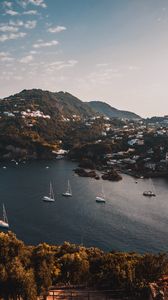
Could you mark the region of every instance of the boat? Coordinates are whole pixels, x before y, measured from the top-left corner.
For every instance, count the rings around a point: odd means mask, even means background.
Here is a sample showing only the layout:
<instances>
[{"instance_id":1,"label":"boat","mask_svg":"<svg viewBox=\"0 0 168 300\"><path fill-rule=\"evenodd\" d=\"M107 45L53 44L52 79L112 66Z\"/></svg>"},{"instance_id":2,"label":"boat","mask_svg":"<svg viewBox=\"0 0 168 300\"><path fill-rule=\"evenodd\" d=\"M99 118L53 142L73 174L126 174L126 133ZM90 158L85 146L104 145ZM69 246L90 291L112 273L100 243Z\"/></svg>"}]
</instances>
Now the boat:
<instances>
[{"instance_id":1,"label":"boat","mask_svg":"<svg viewBox=\"0 0 168 300\"><path fill-rule=\"evenodd\" d=\"M72 191L69 180L68 179L68 184L67 189L65 193L62 193L62 196L69 197L73 196L72 195Z\"/></svg>"},{"instance_id":2,"label":"boat","mask_svg":"<svg viewBox=\"0 0 168 300\"><path fill-rule=\"evenodd\" d=\"M4 219L0 220L0 228L9 228L9 225L7 216L4 204L3 205L3 218Z\"/></svg>"},{"instance_id":3,"label":"boat","mask_svg":"<svg viewBox=\"0 0 168 300\"><path fill-rule=\"evenodd\" d=\"M45 196L43 197L43 201L50 202L54 202L55 201L54 194L51 182L50 181L50 185L49 196Z\"/></svg>"},{"instance_id":4,"label":"boat","mask_svg":"<svg viewBox=\"0 0 168 300\"><path fill-rule=\"evenodd\" d=\"M150 191L144 191L143 194L145 196L151 197L155 197L156 195L154 192Z\"/></svg>"},{"instance_id":5,"label":"boat","mask_svg":"<svg viewBox=\"0 0 168 300\"><path fill-rule=\"evenodd\" d=\"M103 187L102 185L102 190L101 195L96 197L96 202L99 203L105 203L106 201L105 193L104 192Z\"/></svg>"},{"instance_id":6,"label":"boat","mask_svg":"<svg viewBox=\"0 0 168 300\"><path fill-rule=\"evenodd\" d=\"M150 184L152 188L151 190L144 191L143 194L144 196L151 197L155 197L156 195L154 191L155 190L154 187L152 180L150 178Z\"/></svg>"}]
</instances>

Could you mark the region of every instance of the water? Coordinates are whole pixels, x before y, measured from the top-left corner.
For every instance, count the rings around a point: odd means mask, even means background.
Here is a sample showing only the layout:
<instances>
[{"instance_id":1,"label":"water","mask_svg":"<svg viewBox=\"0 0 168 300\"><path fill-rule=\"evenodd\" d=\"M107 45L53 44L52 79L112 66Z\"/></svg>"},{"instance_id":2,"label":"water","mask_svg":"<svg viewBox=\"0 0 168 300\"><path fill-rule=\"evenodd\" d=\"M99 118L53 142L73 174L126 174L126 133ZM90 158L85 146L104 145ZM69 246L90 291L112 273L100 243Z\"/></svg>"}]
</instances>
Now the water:
<instances>
[{"instance_id":1,"label":"water","mask_svg":"<svg viewBox=\"0 0 168 300\"><path fill-rule=\"evenodd\" d=\"M4 164L0 163L0 211L3 202L5 205L10 224L10 228L17 236L28 244L37 244L44 241L53 244L62 244L65 240L71 242L80 244L82 241L85 246L96 246L106 250L136 251L143 252L154 252L167 251L168 247L168 180L160 179L146 180L139 179L136 185L135 179L127 175L123 175L123 180L119 182L112 182L79 177L74 174L73 170L77 165L74 163L61 160L60 161L19 163L19 166L14 163L6 164L7 168L2 168ZM49 184L51 180L56 200L54 203L46 203L42 201L42 197L49 194ZM106 204L99 204L95 202L95 197L101 192L102 182L107 199ZM65 192L68 178L70 181L73 193L73 197L69 198L62 197L60 193ZM157 197L148 198L142 195L143 191L155 188ZM49 166L48 170L45 166Z\"/></svg>"}]
</instances>

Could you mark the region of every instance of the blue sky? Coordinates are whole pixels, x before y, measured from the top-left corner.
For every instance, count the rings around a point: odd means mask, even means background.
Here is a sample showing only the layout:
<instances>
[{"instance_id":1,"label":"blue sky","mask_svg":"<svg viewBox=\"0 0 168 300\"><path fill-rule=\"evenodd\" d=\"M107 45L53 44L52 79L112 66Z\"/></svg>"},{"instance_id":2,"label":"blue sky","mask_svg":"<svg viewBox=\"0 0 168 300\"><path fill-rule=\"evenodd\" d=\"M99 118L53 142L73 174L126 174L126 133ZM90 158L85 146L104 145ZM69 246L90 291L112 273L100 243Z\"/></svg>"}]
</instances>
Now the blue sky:
<instances>
[{"instance_id":1,"label":"blue sky","mask_svg":"<svg viewBox=\"0 0 168 300\"><path fill-rule=\"evenodd\" d=\"M0 0L0 98L20 91L25 88L41 88L46 90L57 91L61 90L70 92L84 101L97 100L105 101L115 107L136 112L143 116L154 115L163 115L168 113L168 90L167 86L168 70L168 0L162 0L32 0Z\"/></svg>"}]
</instances>

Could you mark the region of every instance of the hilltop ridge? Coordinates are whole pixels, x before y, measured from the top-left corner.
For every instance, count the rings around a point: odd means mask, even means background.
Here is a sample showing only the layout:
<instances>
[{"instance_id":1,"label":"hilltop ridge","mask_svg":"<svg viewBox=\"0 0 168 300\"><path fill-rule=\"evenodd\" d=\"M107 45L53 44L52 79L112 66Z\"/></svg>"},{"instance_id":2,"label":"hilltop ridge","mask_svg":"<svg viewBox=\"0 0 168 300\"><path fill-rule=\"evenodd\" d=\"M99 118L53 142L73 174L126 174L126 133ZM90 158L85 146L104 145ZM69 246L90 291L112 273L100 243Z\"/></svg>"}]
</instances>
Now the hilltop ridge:
<instances>
[{"instance_id":1,"label":"hilltop ridge","mask_svg":"<svg viewBox=\"0 0 168 300\"><path fill-rule=\"evenodd\" d=\"M91 101L87 103L89 104L88 105L97 112L97 113L102 114L110 118L115 118L136 119L140 119L142 118L138 115L134 113L129 111L121 110L115 108L108 104L108 103L100 101Z\"/></svg>"},{"instance_id":2,"label":"hilltop ridge","mask_svg":"<svg viewBox=\"0 0 168 300\"><path fill-rule=\"evenodd\" d=\"M25 102L25 107L29 105L33 100L37 104L41 106L41 108L45 109L47 113L50 113L58 116L62 114L66 117L70 117L75 114L81 117L89 117L97 115L104 115L107 117L113 118L140 119L140 116L132 112L117 109L113 107L105 102L99 101L95 101L85 102L76 97L70 93L61 91L57 92L52 92L39 89L31 89L29 90L25 89L18 93L5 98L3 99L10 101L10 100L17 101L21 100L24 101L29 101L29 103ZM11 107L9 106L6 108L11 109L14 103L10 102Z\"/></svg>"}]
</instances>

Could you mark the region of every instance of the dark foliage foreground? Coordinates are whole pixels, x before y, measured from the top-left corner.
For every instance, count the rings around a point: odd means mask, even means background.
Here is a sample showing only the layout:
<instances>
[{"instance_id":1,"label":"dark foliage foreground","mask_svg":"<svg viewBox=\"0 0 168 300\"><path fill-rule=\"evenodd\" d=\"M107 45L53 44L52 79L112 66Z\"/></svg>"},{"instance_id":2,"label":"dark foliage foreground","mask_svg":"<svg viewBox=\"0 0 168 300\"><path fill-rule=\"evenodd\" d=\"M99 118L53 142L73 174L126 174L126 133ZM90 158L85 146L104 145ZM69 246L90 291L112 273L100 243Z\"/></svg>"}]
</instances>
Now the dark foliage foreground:
<instances>
[{"instance_id":1,"label":"dark foliage foreground","mask_svg":"<svg viewBox=\"0 0 168 300\"><path fill-rule=\"evenodd\" d=\"M43 294L51 286L57 284L81 284L101 289L122 289L127 292L140 293L144 292L148 286L148 283L157 280L163 273L166 274L168 270L168 259L167 254L157 254L159 255L149 254L128 253L114 252L106 253L97 248L87 248L83 246L79 246L65 242L62 246L53 246L43 243L36 246L27 246L22 241L18 240L12 232L4 233L0 232L0 298L7 300L11 299L15 300L20 297L25 300L33 300L37 299L37 295Z\"/></svg>"}]
</instances>

